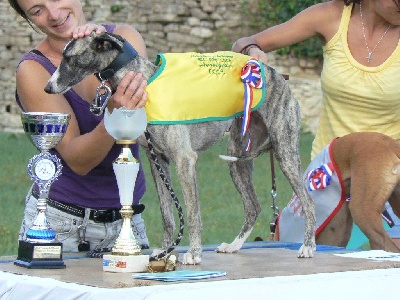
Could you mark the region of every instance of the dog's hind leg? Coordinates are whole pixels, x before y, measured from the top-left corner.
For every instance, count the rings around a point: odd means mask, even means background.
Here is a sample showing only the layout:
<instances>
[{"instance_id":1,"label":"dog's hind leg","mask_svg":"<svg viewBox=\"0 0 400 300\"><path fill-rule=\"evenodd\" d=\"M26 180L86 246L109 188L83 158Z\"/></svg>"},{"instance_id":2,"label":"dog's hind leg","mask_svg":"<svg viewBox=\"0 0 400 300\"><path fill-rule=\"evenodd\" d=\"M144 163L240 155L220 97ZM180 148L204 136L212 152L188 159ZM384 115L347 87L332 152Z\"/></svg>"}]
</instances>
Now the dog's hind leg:
<instances>
[{"instance_id":1,"label":"dog's hind leg","mask_svg":"<svg viewBox=\"0 0 400 300\"><path fill-rule=\"evenodd\" d=\"M298 196L300 199L302 204L302 208L305 218L305 229L304 242L298 253L298 257L313 257L313 253L316 249L315 238L315 208L314 203L307 191L302 180L301 163L299 154L294 141L293 141L285 146L275 146L275 155L282 171L288 180L293 190Z\"/></svg>"},{"instance_id":2,"label":"dog's hind leg","mask_svg":"<svg viewBox=\"0 0 400 300\"><path fill-rule=\"evenodd\" d=\"M231 244L223 243L215 250L222 253L233 253L238 251L242 246L251 233L261 209L252 181L253 160L242 160L240 161L228 163L232 179L243 200L245 215L245 220L239 234Z\"/></svg>"},{"instance_id":3,"label":"dog's hind leg","mask_svg":"<svg viewBox=\"0 0 400 300\"><path fill-rule=\"evenodd\" d=\"M257 126L257 115L252 117L250 128L252 132L254 129L254 135L252 151L249 153L244 152L245 146L245 139L241 138L240 130L241 122L235 121L231 127L230 138L228 142L228 155L232 157L243 157L235 162L228 162L231 178L237 190L242 197L245 215L245 220L239 233L232 243L223 243L217 247L216 251L222 253L234 253L241 249L244 243L251 233L261 209L253 184L253 167L254 163L252 157L256 157L262 152L258 146L260 143L262 147L267 147L267 141L265 132ZM259 141L258 136L263 136L262 141Z\"/></svg>"},{"instance_id":4,"label":"dog's hind leg","mask_svg":"<svg viewBox=\"0 0 400 300\"><path fill-rule=\"evenodd\" d=\"M305 218L305 229L304 242L299 251L298 257L312 257L316 247L315 240L315 210L314 203L307 191L302 179L302 170L299 149L300 130L301 122L300 110L298 102L292 97L289 87L282 78L278 78L276 72L271 72L270 87L269 91L271 99L267 104L267 108L268 114L264 115L265 121L269 134L276 158L282 171L288 180L293 190L301 200L302 208Z\"/></svg>"}]
</instances>

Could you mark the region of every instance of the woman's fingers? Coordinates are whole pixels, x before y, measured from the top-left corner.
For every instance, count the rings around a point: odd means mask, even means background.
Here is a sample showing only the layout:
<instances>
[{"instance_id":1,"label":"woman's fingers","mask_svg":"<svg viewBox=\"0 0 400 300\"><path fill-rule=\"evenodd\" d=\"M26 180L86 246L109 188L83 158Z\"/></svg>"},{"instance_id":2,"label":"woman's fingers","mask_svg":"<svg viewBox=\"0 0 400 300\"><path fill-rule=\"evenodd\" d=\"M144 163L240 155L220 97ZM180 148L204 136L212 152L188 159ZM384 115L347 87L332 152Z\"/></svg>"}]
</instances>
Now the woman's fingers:
<instances>
[{"instance_id":1,"label":"woman's fingers","mask_svg":"<svg viewBox=\"0 0 400 300\"><path fill-rule=\"evenodd\" d=\"M268 65L268 59L267 54L263 51L257 48L251 48L250 50L249 48L248 55L252 57L253 57L267 65Z\"/></svg>"},{"instance_id":2,"label":"woman's fingers","mask_svg":"<svg viewBox=\"0 0 400 300\"><path fill-rule=\"evenodd\" d=\"M143 107L145 106L147 99L147 94L145 90L147 86L147 81L143 79L143 75L140 73L128 72L121 81L114 96L114 100L119 106L123 106L129 109L133 109Z\"/></svg>"},{"instance_id":3,"label":"woman's fingers","mask_svg":"<svg viewBox=\"0 0 400 300\"><path fill-rule=\"evenodd\" d=\"M87 23L89 24L82 25L75 28L72 34L72 36L74 39L81 38L85 36L89 35L94 31L98 34L105 32L106 32L106 29L101 25L93 24Z\"/></svg>"}]
</instances>

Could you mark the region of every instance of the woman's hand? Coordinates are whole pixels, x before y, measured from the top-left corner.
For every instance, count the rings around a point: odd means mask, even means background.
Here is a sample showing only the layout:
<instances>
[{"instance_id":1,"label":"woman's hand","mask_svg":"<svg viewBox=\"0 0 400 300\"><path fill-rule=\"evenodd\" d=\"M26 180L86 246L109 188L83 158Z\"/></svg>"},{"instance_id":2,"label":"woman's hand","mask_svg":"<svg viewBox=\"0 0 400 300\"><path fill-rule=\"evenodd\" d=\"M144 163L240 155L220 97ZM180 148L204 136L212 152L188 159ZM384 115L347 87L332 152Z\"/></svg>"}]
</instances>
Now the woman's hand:
<instances>
[{"instance_id":1,"label":"woman's hand","mask_svg":"<svg viewBox=\"0 0 400 300\"><path fill-rule=\"evenodd\" d=\"M140 108L145 106L147 99L147 93L145 90L147 86L147 81L143 77L142 73L136 73L130 70L125 76L118 85L117 89L112 98L111 105L112 107L108 106L109 110L113 107L124 107L128 109L135 109Z\"/></svg>"},{"instance_id":2,"label":"woman's hand","mask_svg":"<svg viewBox=\"0 0 400 300\"><path fill-rule=\"evenodd\" d=\"M250 56L262 62L266 65L268 64L268 58L266 52L263 51L254 38L250 37L245 37L236 41L232 46L232 47L231 51L239 53Z\"/></svg>"},{"instance_id":3,"label":"woman's hand","mask_svg":"<svg viewBox=\"0 0 400 300\"><path fill-rule=\"evenodd\" d=\"M106 30L105 27L101 25L93 24L88 23L77 27L73 30L72 35L73 38L76 39L84 37L90 35L93 31L97 34L100 34L107 31Z\"/></svg>"},{"instance_id":4,"label":"woman's hand","mask_svg":"<svg viewBox=\"0 0 400 300\"><path fill-rule=\"evenodd\" d=\"M257 59L258 60L262 62L266 65L268 65L268 58L266 53L260 49L259 49L255 47L249 49L247 54L252 57Z\"/></svg>"}]
</instances>

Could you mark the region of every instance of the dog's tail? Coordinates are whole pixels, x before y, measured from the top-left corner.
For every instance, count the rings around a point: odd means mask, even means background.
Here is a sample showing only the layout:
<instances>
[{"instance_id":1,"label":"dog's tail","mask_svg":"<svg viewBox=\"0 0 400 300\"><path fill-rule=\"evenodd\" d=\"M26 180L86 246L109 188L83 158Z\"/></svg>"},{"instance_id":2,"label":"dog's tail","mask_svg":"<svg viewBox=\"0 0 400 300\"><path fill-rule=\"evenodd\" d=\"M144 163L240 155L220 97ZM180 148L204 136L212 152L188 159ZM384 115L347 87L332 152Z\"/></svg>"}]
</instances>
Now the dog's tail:
<instances>
[{"instance_id":1,"label":"dog's tail","mask_svg":"<svg viewBox=\"0 0 400 300\"><path fill-rule=\"evenodd\" d=\"M247 160L251 160L257 157L259 155L252 155L236 157L235 156L219 155L219 157L223 160L230 162L233 162Z\"/></svg>"},{"instance_id":2,"label":"dog's tail","mask_svg":"<svg viewBox=\"0 0 400 300\"><path fill-rule=\"evenodd\" d=\"M219 155L219 157L223 160L230 162L243 161L248 160L252 160L256 158L262 154L271 151L273 149L270 142L269 141L256 148L249 151L244 152L242 155L238 156L223 155Z\"/></svg>"},{"instance_id":3,"label":"dog's tail","mask_svg":"<svg viewBox=\"0 0 400 300\"><path fill-rule=\"evenodd\" d=\"M231 162L239 160L240 158L232 156L220 155L218 156L223 160L227 161L231 161Z\"/></svg>"}]
</instances>

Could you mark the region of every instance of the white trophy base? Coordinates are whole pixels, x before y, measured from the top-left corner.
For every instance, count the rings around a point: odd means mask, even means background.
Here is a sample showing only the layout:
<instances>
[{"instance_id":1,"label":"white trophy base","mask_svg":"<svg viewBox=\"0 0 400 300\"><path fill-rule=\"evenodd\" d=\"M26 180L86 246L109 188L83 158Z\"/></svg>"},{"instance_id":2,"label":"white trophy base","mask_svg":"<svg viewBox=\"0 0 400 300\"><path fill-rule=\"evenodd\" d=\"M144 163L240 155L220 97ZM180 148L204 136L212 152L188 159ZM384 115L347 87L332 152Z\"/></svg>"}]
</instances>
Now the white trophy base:
<instances>
[{"instance_id":1,"label":"white trophy base","mask_svg":"<svg viewBox=\"0 0 400 300\"><path fill-rule=\"evenodd\" d=\"M147 266L149 263L149 255L129 255L131 256L117 255L107 254L103 256L103 271L110 272L127 273L148 272Z\"/></svg>"}]
</instances>

